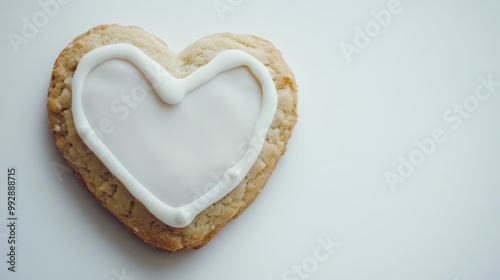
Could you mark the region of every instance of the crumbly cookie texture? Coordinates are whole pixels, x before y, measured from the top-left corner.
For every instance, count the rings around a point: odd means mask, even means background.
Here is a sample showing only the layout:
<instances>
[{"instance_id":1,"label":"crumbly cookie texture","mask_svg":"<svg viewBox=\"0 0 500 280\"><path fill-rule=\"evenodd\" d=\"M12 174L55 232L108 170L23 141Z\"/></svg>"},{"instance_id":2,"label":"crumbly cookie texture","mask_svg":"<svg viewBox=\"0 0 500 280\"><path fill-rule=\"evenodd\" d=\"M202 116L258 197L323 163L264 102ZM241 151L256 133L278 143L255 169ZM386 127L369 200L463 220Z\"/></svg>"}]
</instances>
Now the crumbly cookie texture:
<instances>
[{"instance_id":1,"label":"crumbly cookie texture","mask_svg":"<svg viewBox=\"0 0 500 280\"><path fill-rule=\"evenodd\" d=\"M58 148L73 168L78 178L85 184L96 200L121 221L126 228L151 246L166 252L174 252L200 248L205 245L229 222L238 216L256 197L264 186L286 148L286 144L297 120L297 91L294 76L279 52L270 42L254 36L225 33L205 37L192 44L179 53L172 52L162 40L136 27L127 27L116 25L102 25L94 28L78 37L61 52L55 63L48 92L48 121ZM175 77L181 78L185 77L214 58L219 52L229 49L243 50L260 60L268 69L276 86L278 97L278 108L259 157L242 182L226 196L200 213L189 226L182 228L173 228L163 223L153 216L100 161L87 147L78 135L74 125L71 109L71 85L73 76L79 61L88 52L100 46L118 43L128 43L134 45L158 62Z\"/></svg>"}]
</instances>

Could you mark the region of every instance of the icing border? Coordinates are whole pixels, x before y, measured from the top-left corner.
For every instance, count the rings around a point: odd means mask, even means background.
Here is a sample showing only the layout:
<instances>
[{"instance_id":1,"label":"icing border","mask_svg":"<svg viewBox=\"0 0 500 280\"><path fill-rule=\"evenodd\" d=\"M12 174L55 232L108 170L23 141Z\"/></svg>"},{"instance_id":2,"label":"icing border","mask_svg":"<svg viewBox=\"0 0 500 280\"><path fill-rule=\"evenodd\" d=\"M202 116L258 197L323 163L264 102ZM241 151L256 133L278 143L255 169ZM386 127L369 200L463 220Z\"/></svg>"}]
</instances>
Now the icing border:
<instances>
[{"instance_id":1,"label":"icing border","mask_svg":"<svg viewBox=\"0 0 500 280\"><path fill-rule=\"evenodd\" d=\"M265 136L270 127L277 109L277 92L271 76L265 65L249 54L240 50L226 50L219 53L209 62L186 77L181 79L175 78L158 63L138 48L130 44L120 43L99 47L84 55L79 62L72 81L72 111L75 125L77 132L86 145L123 184L135 198L139 200L154 216L167 225L179 228L188 226L199 213L231 192L244 178L259 156L265 141ZM82 101L83 87L87 76L97 65L112 59L124 59L135 65L147 78L161 99L168 104L174 105L182 101L186 93L207 82L220 73L241 66L247 66L262 86L262 101L259 117L253 129L251 142L242 158L236 165L225 172L221 180L212 188L191 203L178 207L172 207L158 198L145 186L136 179L111 152L97 135L90 125L83 110ZM260 135L264 131L264 136Z\"/></svg>"}]
</instances>

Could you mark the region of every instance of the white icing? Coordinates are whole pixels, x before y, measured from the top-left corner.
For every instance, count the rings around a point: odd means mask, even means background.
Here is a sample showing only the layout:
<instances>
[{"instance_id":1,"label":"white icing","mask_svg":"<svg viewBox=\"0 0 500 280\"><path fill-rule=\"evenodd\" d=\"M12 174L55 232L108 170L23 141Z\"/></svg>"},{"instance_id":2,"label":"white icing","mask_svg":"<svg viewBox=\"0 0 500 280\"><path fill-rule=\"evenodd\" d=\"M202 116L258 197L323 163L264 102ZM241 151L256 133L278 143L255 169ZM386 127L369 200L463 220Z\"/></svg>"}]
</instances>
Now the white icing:
<instances>
[{"instance_id":1,"label":"white icing","mask_svg":"<svg viewBox=\"0 0 500 280\"><path fill-rule=\"evenodd\" d=\"M260 85L246 67L240 67L221 73L206 83L188 93L183 101L174 106L166 104L156 95L141 72L127 61L115 59L100 64L91 71L85 81L82 97L84 112L90 125L98 134L105 145L136 179L144 185L158 198L171 206L178 207L189 203L200 196L202 191L207 185L219 182L228 162L241 160L244 150L237 147L249 139L260 112L261 94ZM103 127L101 123L104 119L106 123Z\"/></svg>"},{"instance_id":2,"label":"white icing","mask_svg":"<svg viewBox=\"0 0 500 280\"><path fill-rule=\"evenodd\" d=\"M184 227L190 224L195 216L235 188L246 175L260 153L265 137L273 119L277 105L277 96L275 87L269 72L263 64L245 52L234 50L223 51L210 62L183 79L177 79L137 48L127 44L117 44L100 47L86 54L79 63L72 82L72 111L77 132L85 143L108 168L147 209L162 222L175 227Z\"/></svg>"}]
</instances>

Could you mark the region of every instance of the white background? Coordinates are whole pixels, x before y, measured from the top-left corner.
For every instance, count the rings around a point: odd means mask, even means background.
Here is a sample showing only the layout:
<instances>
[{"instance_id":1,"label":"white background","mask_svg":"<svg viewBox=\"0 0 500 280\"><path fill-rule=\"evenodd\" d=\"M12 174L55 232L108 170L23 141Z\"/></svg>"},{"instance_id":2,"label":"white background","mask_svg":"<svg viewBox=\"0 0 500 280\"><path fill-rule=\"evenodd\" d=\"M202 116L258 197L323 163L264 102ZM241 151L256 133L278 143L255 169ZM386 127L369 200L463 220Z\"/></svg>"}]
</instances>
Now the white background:
<instances>
[{"instance_id":1,"label":"white background","mask_svg":"<svg viewBox=\"0 0 500 280\"><path fill-rule=\"evenodd\" d=\"M23 16L33 23L33 16L43 10L36 1L3 1L0 5L1 116L0 125L0 279L287 279L375 279L478 280L497 279L500 274L500 128L500 87L476 108L458 129L443 119L443 114L473 94L481 76L500 81L500 22L498 1L459 1L401 0L402 12L392 15L391 21L348 61L339 46L343 42L354 46L355 27L363 29L374 19L370 12L387 9L388 0L364 1L244 1L219 17L212 1L135 1L74 1L59 6L59 11L15 52L8 38L10 32L22 36ZM64 173L60 182L52 166L64 163L47 125L46 96L53 64L61 50L78 35L97 25L108 23L137 25L165 40L177 52L201 37L220 32L249 33L268 39L280 50L294 72L299 86L299 119L286 153L258 199L207 246L197 251L175 254L166 254L152 249L123 228L119 222L96 203L72 173ZM12 165L18 167L18 273L6 271L6 169ZM414 141L429 138L435 128L441 128L448 138L392 192L383 176L387 172L397 173L400 155L406 158L418 148ZM328 236L340 246L322 262L314 262L314 249ZM287 273L295 265L301 267L302 275Z\"/></svg>"}]
</instances>

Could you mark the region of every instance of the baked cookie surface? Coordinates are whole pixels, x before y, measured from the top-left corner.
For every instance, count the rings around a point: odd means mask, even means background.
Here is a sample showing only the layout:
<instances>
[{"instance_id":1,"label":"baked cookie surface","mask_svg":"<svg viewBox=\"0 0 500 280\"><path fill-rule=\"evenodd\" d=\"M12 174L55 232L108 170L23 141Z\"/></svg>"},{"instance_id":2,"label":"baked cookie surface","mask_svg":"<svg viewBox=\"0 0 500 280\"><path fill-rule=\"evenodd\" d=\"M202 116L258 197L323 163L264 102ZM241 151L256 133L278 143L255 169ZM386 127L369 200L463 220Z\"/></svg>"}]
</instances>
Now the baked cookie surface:
<instances>
[{"instance_id":1,"label":"baked cookie surface","mask_svg":"<svg viewBox=\"0 0 500 280\"><path fill-rule=\"evenodd\" d=\"M205 37L192 44L179 53L173 53L162 40L136 27L125 27L116 25L96 26L77 38L62 51L55 63L48 92L47 108L50 128L55 138L57 147L72 166L77 176L87 187L97 201L121 221L127 229L152 246L162 251L173 252L200 248L206 244L229 222L238 216L257 196L276 166L279 159L284 152L297 118L296 108L297 104L296 86L293 74L278 51L267 41L254 36L224 33ZM79 136L75 128L71 107L71 92L72 78L80 60L87 53L103 45L125 43L134 45L160 64L176 78L184 78L213 59L220 52L231 49L244 51L256 58L267 67L275 85L278 99L278 104L273 121L266 136L266 140L257 160L244 179L227 195L197 215L193 222L184 228L175 228L161 222L146 209L88 148Z\"/></svg>"}]
</instances>

